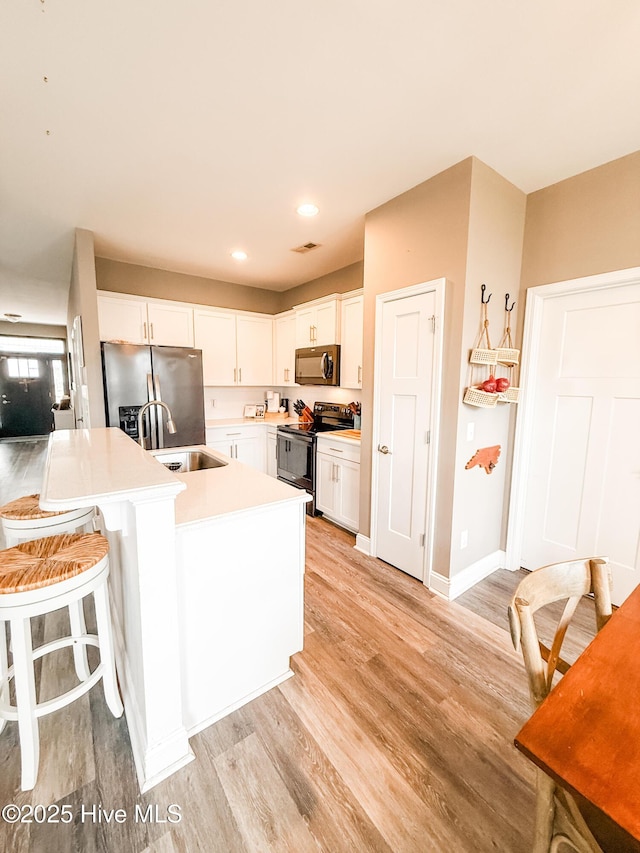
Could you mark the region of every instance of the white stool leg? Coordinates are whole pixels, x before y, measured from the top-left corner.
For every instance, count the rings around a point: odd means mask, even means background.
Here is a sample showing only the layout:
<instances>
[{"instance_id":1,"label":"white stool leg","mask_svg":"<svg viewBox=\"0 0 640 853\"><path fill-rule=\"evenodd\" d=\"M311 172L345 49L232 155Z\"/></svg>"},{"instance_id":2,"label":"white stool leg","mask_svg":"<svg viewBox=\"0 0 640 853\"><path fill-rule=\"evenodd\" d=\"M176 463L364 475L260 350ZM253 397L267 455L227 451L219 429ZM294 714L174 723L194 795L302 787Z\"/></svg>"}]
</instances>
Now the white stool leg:
<instances>
[{"instance_id":1,"label":"white stool leg","mask_svg":"<svg viewBox=\"0 0 640 853\"><path fill-rule=\"evenodd\" d=\"M94 591L94 595L97 629L99 641L101 663L103 667L103 688L108 706L115 717L120 717L124 711L118 688L115 667L115 655L112 632L108 593L108 586L106 581Z\"/></svg>"},{"instance_id":2,"label":"white stool leg","mask_svg":"<svg viewBox=\"0 0 640 853\"><path fill-rule=\"evenodd\" d=\"M8 705L10 697L9 690L9 682L3 683L3 679L7 679L8 663L5 622L0 621L0 700ZM6 719L0 718L0 733L4 728L6 723Z\"/></svg>"},{"instance_id":3,"label":"white stool leg","mask_svg":"<svg viewBox=\"0 0 640 853\"><path fill-rule=\"evenodd\" d=\"M13 659L21 757L21 786L24 791L33 789L36 782L39 759L39 741L38 720L36 716L36 697L30 619L12 619L10 623L13 649Z\"/></svg>"},{"instance_id":4,"label":"white stool leg","mask_svg":"<svg viewBox=\"0 0 640 853\"><path fill-rule=\"evenodd\" d=\"M72 636L78 637L86 634L86 627L82 599L72 603L68 606ZM78 642L73 645L74 664L77 676L82 681L86 681L91 675L88 662L87 653L87 644Z\"/></svg>"}]
</instances>

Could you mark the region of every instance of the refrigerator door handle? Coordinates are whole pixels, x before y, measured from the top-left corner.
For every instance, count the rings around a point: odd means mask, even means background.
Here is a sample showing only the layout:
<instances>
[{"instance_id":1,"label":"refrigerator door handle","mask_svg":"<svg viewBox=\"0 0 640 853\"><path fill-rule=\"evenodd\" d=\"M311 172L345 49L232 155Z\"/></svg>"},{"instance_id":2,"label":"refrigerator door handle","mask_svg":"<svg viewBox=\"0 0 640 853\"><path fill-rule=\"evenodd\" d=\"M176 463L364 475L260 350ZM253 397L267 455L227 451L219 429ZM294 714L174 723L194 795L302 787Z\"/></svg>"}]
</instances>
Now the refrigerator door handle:
<instances>
[{"instance_id":1,"label":"refrigerator door handle","mask_svg":"<svg viewBox=\"0 0 640 853\"><path fill-rule=\"evenodd\" d=\"M150 407L146 414L149 425L149 449L159 449L154 446L154 435L157 435L156 419L157 417L157 407ZM154 384L154 377L152 373L147 373L147 390L148 402L157 399Z\"/></svg>"},{"instance_id":2,"label":"refrigerator door handle","mask_svg":"<svg viewBox=\"0 0 640 853\"><path fill-rule=\"evenodd\" d=\"M160 407L154 407L157 412L157 440L158 449L164 448L164 437L163 416ZM155 374L153 378L155 390L155 400L162 401L160 379L159 375Z\"/></svg>"}]
</instances>

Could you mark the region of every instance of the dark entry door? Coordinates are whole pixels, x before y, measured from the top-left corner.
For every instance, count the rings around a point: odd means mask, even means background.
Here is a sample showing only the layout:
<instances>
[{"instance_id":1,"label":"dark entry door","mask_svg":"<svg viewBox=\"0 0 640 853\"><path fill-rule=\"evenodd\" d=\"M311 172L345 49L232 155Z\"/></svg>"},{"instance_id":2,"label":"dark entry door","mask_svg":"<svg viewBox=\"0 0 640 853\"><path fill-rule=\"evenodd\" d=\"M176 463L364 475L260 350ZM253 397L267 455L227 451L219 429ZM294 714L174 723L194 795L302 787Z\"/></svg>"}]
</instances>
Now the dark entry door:
<instances>
[{"instance_id":1,"label":"dark entry door","mask_svg":"<svg viewBox=\"0 0 640 853\"><path fill-rule=\"evenodd\" d=\"M38 355L18 356L1 355L0 360L0 438L50 434L53 424L53 416L51 410L54 400L54 393L51 360Z\"/></svg>"}]
</instances>

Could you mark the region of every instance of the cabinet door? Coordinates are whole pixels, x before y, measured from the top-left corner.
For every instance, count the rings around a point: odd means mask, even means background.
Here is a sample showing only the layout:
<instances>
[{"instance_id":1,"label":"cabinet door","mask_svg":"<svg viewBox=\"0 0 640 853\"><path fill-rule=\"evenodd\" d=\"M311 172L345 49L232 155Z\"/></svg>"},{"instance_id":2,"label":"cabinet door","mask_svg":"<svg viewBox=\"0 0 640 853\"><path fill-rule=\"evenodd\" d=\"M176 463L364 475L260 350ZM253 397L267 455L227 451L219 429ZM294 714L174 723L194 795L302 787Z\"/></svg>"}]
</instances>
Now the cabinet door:
<instances>
[{"instance_id":1,"label":"cabinet door","mask_svg":"<svg viewBox=\"0 0 640 853\"><path fill-rule=\"evenodd\" d=\"M237 378L238 384L245 386L273 385L273 322L271 318L249 317L237 316L237 365L238 371Z\"/></svg>"},{"instance_id":2,"label":"cabinet door","mask_svg":"<svg viewBox=\"0 0 640 853\"><path fill-rule=\"evenodd\" d=\"M316 508L331 517L336 518L338 509L336 501L336 461L335 457L321 453L317 453L316 458Z\"/></svg>"},{"instance_id":3,"label":"cabinet door","mask_svg":"<svg viewBox=\"0 0 640 853\"><path fill-rule=\"evenodd\" d=\"M114 297L100 293L98 297L98 309L99 331L101 341L112 341L136 344L148 344L147 302L140 300Z\"/></svg>"},{"instance_id":4,"label":"cabinet door","mask_svg":"<svg viewBox=\"0 0 640 853\"><path fill-rule=\"evenodd\" d=\"M296 310L295 318L296 324L296 346L301 348L312 346L314 342L313 334L315 327L315 311L313 307L306 309L302 309Z\"/></svg>"},{"instance_id":5,"label":"cabinet door","mask_svg":"<svg viewBox=\"0 0 640 853\"><path fill-rule=\"evenodd\" d=\"M232 314L195 310L194 315L195 347L202 350L203 368L203 380L205 386L232 386L236 384L236 316Z\"/></svg>"},{"instance_id":6,"label":"cabinet door","mask_svg":"<svg viewBox=\"0 0 640 853\"><path fill-rule=\"evenodd\" d=\"M267 433L266 448L266 474L275 478L277 477L277 436L275 430Z\"/></svg>"},{"instance_id":7,"label":"cabinet door","mask_svg":"<svg viewBox=\"0 0 640 853\"><path fill-rule=\"evenodd\" d=\"M342 387L358 389L362 388L363 323L363 296L358 296L342 301L341 347L341 364L340 383Z\"/></svg>"},{"instance_id":8,"label":"cabinet door","mask_svg":"<svg viewBox=\"0 0 640 853\"><path fill-rule=\"evenodd\" d=\"M336 478L336 520L346 527L354 531L359 531L360 464L345 460L336 461L335 474Z\"/></svg>"},{"instance_id":9,"label":"cabinet door","mask_svg":"<svg viewBox=\"0 0 640 853\"><path fill-rule=\"evenodd\" d=\"M206 446L221 453L233 459L234 445L233 441L227 438L209 438L208 435L206 442Z\"/></svg>"},{"instance_id":10,"label":"cabinet door","mask_svg":"<svg viewBox=\"0 0 640 853\"><path fill-rule=\"evenodd\" d=\"M295 385L295 359L296 337L296 318L293 314L286 317L280 317L275 320L275 368L274 385Z\"/></svg>"},{"instance_id":11,"label":"cabinet door","mask_svg":"<svg viewBox=\"0 0 640 853\"><path fill-rule=\"evenodd\" d=\"M265 435L248 438L239 438L235 440L234 454L234 458L243 463L262 472L265 472Z\"/></svg>"},{"instance_id":12,"label":"cabinet door","mask_svg":"<svg viewBox=\"0 0 640 853\"><path fill-rule=\"evenodd\" d=\"M331 300L315 307L315 336L314 345L323 346L338 343L337 300Z\"/></svg>"},{"instance_id":13,"label":"cabinet door","mask_svg":"<svg viewBox=\"0 0 640 853\"><path fill-rule=\"evenodd\" d=\"M150 343L156 345L194 347L193 317L193 309L183 306L170 304L148 303L147 310L148 314Z\"/></svg>"}]
</instances>

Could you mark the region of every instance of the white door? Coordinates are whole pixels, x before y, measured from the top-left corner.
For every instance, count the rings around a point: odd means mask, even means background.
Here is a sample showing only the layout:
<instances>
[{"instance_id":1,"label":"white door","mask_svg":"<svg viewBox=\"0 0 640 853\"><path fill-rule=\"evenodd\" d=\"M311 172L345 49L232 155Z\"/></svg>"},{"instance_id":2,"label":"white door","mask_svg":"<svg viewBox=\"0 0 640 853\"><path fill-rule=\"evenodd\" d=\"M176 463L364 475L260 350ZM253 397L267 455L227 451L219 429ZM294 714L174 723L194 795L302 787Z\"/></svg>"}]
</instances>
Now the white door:
<instances>
[{"instance_id":1,"label":"white door","mask_svg":"<svg viewBox=\"0 0 640 853\"><path fill-rule=\"evenodd\" d=\"M579 292L544 299L539 337L539 359L534 373L533 410L530 447L525 450L529 458L525 503L522 565L529 570L553 562L587 556L608 555L614 577L614 601L619 604L640 581L640 284L636 284Z\"/></svg>"},{"instance_id":2,"label":"white door","mask_svg":"<svg viewBox=\"0 0 640 853\"><path fill-rule=\"evenodd\" d=\"M432 391L434 374L436 293L429 292L383 302L379 365L378 434L377 454L378 460L377 488L375 498L375 556L424 581L429 448L428 444L431 419Z\"/></svg>"}]
</instances>

